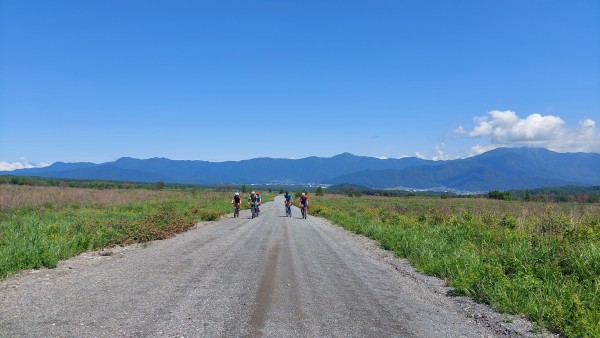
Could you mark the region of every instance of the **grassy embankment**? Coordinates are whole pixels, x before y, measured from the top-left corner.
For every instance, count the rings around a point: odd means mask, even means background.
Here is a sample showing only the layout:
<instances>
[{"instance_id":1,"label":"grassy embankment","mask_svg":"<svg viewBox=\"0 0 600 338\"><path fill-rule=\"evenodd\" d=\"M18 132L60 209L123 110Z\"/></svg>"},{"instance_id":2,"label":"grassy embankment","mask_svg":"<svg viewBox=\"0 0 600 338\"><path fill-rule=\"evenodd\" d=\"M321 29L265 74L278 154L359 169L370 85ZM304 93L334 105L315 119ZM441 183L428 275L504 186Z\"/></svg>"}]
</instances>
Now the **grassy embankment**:
<instances>
[{"instance_id":1,"label":"grassy embankment","mask_svg":"<svg viewBox=\"0 0 600 338\"><path fill-rule=\"evenodd\" d=\"M311 214L325 217L356 233L363 234L380 242L383 247L409 259L419 271L446 279L457 295L466 295L486 303L503 312L524 315L542 325L569 337L600 337L600 205L531 203L475 199L443 199L430 197L386 198L371 197L355 198L328 195L312 199Z\"/></svg>"},{"instance_id":2,"label":"grassy embankment","mask_svg":"<svg viewBox=\"0 0 600 338\"><path fill-rule=\"evenodd\" d=\"M58 261L71 257L83 252L101 248L167 238L187 230L200 220L218 220L222 215L233 212L230 200L233 192L217 192L196 189L186 190L110 189L103 190L59 187L40 187L5 185L0 185L0 278L4 278L25 269L50 268L55 267Z\"/></svg>"}]
</instances>

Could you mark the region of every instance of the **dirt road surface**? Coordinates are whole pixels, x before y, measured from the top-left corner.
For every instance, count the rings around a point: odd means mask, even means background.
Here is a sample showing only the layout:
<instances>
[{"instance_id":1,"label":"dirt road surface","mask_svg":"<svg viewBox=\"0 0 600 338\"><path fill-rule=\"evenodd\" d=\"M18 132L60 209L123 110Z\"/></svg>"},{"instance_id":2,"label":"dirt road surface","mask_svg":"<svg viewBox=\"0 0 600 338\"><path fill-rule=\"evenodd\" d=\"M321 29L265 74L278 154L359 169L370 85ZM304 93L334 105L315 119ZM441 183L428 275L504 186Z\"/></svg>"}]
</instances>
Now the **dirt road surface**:
<instances>
[{"instance_id":1,"label":"dirt road surface","mask_svg":"<svg viewBox=\"0 0 600 338\"><path fill-rule=\"evenodd\" d=\"M227 217L217 222L201 223L194 229L171 239L111 250L111 256L87 253L61 263L56 269L25 272L0 284L0 337L7 337L372 337L506 337L532 335L529 323L519 318L508 318L468 299L447 296L449 289L440 280L417 273L409 264L394 257L366 238L352 234L320 218L310 216L304 221L295 207L292 218L286 218L281 196L262 206L260 217L251 220L249 211L243 211L240 218Z\"/></svg>"}]
</instances>

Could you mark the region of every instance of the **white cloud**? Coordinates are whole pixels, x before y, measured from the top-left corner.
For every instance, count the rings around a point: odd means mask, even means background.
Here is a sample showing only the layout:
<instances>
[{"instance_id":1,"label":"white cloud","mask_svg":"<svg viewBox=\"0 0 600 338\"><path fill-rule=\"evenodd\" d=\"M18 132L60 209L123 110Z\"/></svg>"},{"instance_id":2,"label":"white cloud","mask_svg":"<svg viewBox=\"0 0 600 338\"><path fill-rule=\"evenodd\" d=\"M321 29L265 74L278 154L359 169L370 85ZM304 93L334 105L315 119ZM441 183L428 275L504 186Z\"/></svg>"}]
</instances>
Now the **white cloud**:
<instances>
[{"instance_id":1,"label":"white cloud","mask_svg":"<svg viewBox=\"0 0 600 338\"><path fill-rule=\"evenodd\" d=\"M441 144L435 146L435 148L434 148L436 153L437 154L432 157L432 160L436 161L441 160L448 160L454 158L454 156L449 155L444 152L444 148L446 147L446 144L442 142Z\"/></svg>"},{"instance_id":2,"label":"white cloud","mask_svg":"<svg viewBox=\"0 0 600 338\"><path fill-rule=\"evenodd\" d=\"M580 125L587 128L588 127L590 127L594 128L596 124L596 122L590 119L587 119L583 121L580 121Z\"/></svg>"},{"instance_id":3,"label":"white cloud","mask_svg":"<svg viewBox=\"0 0 600 338\"><path fill-rule=\"evenodd\" d=\"M454 131L455 134L463 135L468 133L466 131L462 125L459 125Z\"/></svg>"},{"instance_id":4,"label":"white cloud","mask_svg":"<svg viewBox=\"0 0 600 338\"><path fill-rule=\"evenodd\" d=\"M14 162L10 163L5 161L0 161L0 171L11 171L19 169L29 168L33 168L33 166L27 163L18 162Z\"/></svg>"},{"instance_id":5,"label":"white cloud","mask_svg":"<svg viewBox=\"0 0 600 338\"><path fill-rule=\"evenodd\" d=\"M30 163L25 159L20 157L19 161L12 162L0 161L0 171L11 171L19 169L37 168L46 167L50 165L49 163L42 162L38 164L34 164Z\"/></svg>"},{"instance_id":6,"label":"white cloud","mask_svg":"<svg viewBox=\"0 0 600 338\"><path fill-rule=\"evenodd\" d=\"M379 157L375 157L381 160L387 160L388 158L389 157L381 156L377 156Z\"/></svg>"},{"instance_id":7,"label":"white cloud","mask_svg":"<svg viewBox=\"0 0 600 338\"><path fill-rule=\"evenodd\" d=\"M423 159L427 159L425 155L419 152L416 152L415 155L416 158Z\"/></svg>"},{"instance_id":8,"label":"white cloud","mask_svg":"<svg viewBox=\"0 0 600 338\"><path fill-rule=\"evenodd\" d=\"M497 147L492 145L488 145L484 146L478 144L472 147L471 147L469 156L475 156L497 148Z\"/></svg>"},{"instance_id":9,"label":"white cloud","mask_svg":"<svg viewBox=\"0 0 600 338\"><path fill-rule=\"evenodd\" d=\"M473 138L489 138L491 144L486 146L477 145L471 149L471 153L475 154L503 146L526 146L543 147L557 151L565 151L600 152L600 135L596 128L596 122L590 119L581 120L578 128L570 128L565 125L565 121L558 116L533 114L521 119L515 112L509 110L503 111L494 110L488 113L488 116L475 118L476 126L466 134ZM465 129L460 125L458 131Z\"/></svg>"}]
</instances>

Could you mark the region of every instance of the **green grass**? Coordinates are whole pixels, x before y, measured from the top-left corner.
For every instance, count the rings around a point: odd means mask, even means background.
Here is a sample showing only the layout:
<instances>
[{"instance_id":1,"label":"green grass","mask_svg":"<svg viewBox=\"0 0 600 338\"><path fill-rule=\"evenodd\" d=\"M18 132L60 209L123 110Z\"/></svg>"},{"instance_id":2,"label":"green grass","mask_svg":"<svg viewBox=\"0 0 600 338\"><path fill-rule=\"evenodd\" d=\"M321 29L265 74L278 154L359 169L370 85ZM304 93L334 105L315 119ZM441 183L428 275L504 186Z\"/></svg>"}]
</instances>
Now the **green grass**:
<instances>
[{"instance_id":1,"label":"green grass","mask_svg":"<svg viewBox=\"0 0 600 338\"><path fill-rule=\"evenodd\" d=\"M330 196L313 199L311 209L313 215L323 216L352 231L380 241L382 247L410 260L419 271L446 279L457 295L466 295L488 304L505 313L521 314L554 331L570 337L600 337L600 205L524 203L478 199L443 199L427 197L397 198L354 198Z\"/></svg>"},{"instance_id":2,"label":"green grass","mask_svg":"<svg viewBox=\"0 0 600 338\"><path fill-rule=\"evenodd\" d=\"M87 190L67 188L25 188L5 187L0 190L0 195L5 194L17 195L17 189L26 196L19 199L20 205L0 210L0 278L4 278L25 269L52 268L61 260L74 256L83 252L101 248L167 238L187 230L200 220L213 221L232 211L230 200L232 193L193 190L185 191L154 192L145 200L140 200L140 192L105 191L94 195L87 195ZM73 202L73 196L87 196L84 202ZM48 198L44 194L49 192L55 196L55 200ZM107 202L118 196L119 201Z\"/></svg>"}]
</instances>

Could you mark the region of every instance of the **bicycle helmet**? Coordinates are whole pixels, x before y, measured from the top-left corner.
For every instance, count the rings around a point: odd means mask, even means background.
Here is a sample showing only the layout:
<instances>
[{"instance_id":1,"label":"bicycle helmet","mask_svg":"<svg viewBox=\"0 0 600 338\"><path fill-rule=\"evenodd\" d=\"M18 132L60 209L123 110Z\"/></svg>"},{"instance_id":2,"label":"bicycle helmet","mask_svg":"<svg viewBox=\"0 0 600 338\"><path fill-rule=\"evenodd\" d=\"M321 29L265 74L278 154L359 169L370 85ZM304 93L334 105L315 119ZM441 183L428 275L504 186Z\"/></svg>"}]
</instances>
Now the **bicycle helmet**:
<instances>
[{"instance_id":1,"label":"bicycle helmet","mask_svg":"<svg viewBox=\"0 0 600 338\"><path fill-rule=\"evenodd\" d=\"M305 193L302 193L302 196L305 196Z\"/></svg>"},{"instance_id":2,"label":"bicycle helmet","mask_svg":"<svg viewBox=\"0 0 600 338\"><path fill-rule=\"evenodd\" d=\"M236 192L235 195L238 196L239 196L239 192Z\"/></svg>"},{"instance_id":3,"label":"bicycle helmet","mask_svg":"<svg viewBox=\"0 0 600 338\"><path fill-rule=\"evenodd\" d=\"M254 194L252 195L256 194L255 191L252 191L251 194Z\"/></svg>"}]
</instances>

